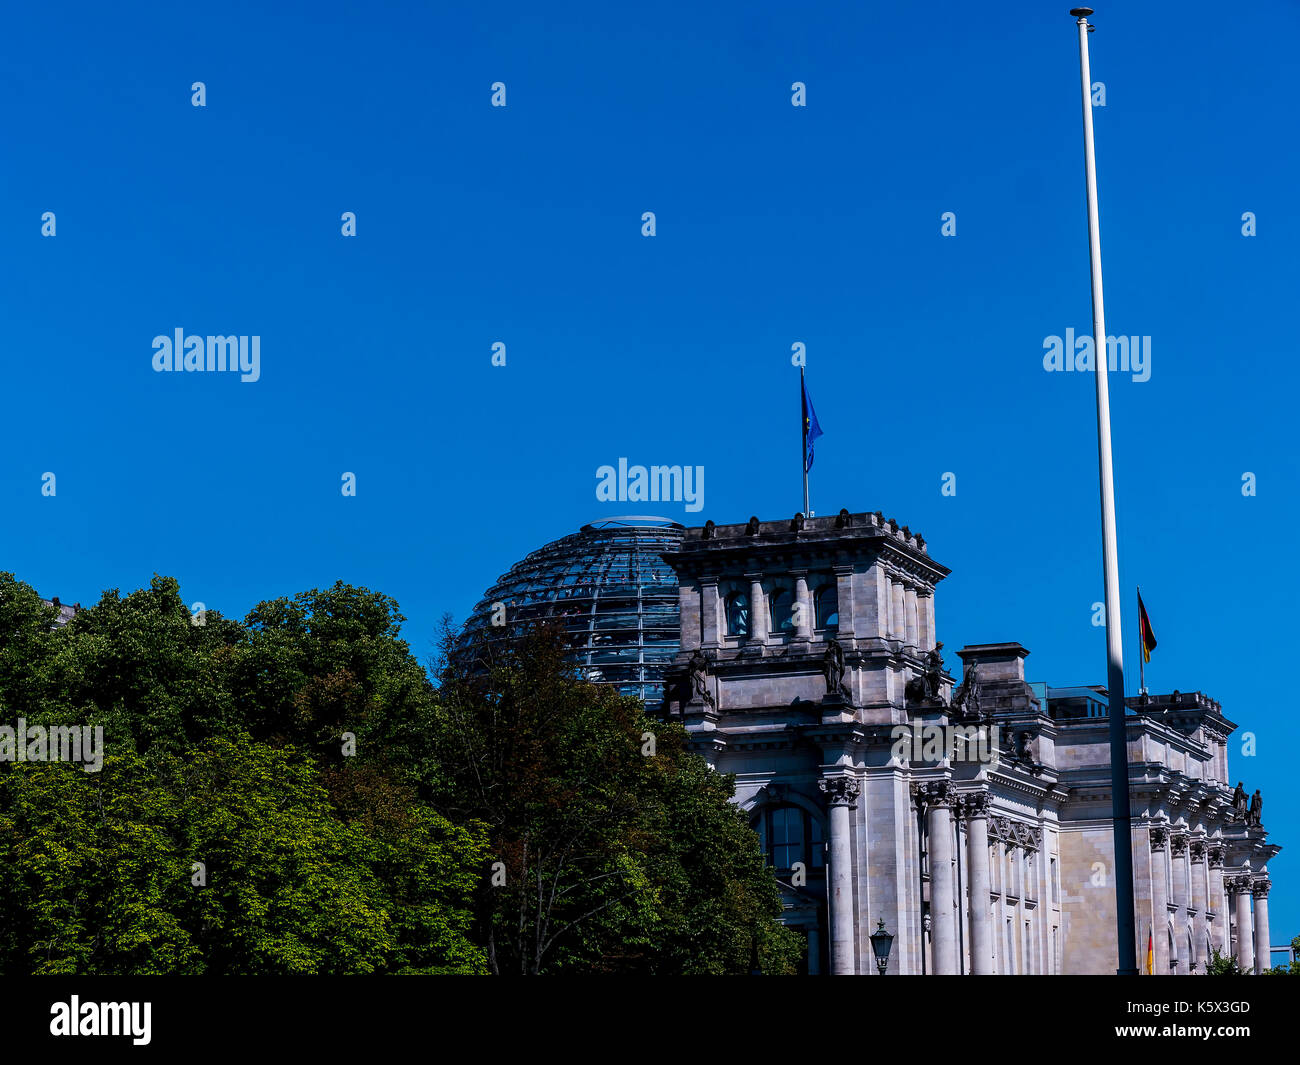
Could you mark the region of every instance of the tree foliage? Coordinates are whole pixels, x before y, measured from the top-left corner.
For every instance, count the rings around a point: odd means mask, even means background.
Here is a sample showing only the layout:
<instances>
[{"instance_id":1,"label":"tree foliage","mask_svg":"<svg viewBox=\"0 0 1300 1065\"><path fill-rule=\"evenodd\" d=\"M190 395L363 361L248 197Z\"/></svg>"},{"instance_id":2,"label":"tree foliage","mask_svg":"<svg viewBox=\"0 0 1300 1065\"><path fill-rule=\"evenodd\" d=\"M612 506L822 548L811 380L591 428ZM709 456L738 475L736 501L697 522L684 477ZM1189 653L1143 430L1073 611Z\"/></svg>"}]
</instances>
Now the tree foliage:
<instances>
[{"instance_id":1,"label":"tree foliage","mask_svg":"<svg viewBox=\"0 0 1300 1065\"><path fill-rule=\"evenodd\" d=\"M169 577L124 596L114 589L59 629L33 589L0 572L0 724L89 726L103 729L103 768L90 773L80 764L0 761L0 973L103 974L206 973L724 973L794 971L799 942L778 924L780 896L743 816L731 802L734 784L687 751L681 729L650 719L639 703L576 679L554 634L539 632L516 652L483 668L443 663L437 687L401 638L398 605L385 595L343 584L259 603L242 622L208 610L198 625Z\"/></svg>"}]
</instances>

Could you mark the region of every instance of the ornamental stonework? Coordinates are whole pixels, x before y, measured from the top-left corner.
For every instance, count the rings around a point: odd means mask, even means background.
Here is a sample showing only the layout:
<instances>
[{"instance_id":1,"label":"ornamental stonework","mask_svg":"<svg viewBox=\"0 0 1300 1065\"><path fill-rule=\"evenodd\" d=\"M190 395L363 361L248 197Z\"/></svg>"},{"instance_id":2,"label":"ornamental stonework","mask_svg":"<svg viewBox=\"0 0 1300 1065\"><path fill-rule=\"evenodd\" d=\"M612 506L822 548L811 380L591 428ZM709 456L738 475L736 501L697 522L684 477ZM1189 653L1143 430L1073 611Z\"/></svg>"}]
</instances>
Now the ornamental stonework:
<instances>
[{"instance_id":1,"label":"ornamental stonework","mask_svg":"<svg viewBox=\"0 0 1300 1065\"><path fill-rule=\"evenodd\" d=\"M913 785L913 795L919 808L936 807L952 807L959 801L956 790L951 782L946 780L920 783Z\"/></svg>"},{"instance_id":2,"label":"ornamental stonework","mask_svg":"<svg viewBox=\"0 0 1300 1065\"><path fill-rule=\"evenodd\" d=\"M860 783L848 777L835 777L833 778L824 778L819 781L818 786L825 796L828 805L854 807L860 791Z\"/></svg>"}]
</instances>

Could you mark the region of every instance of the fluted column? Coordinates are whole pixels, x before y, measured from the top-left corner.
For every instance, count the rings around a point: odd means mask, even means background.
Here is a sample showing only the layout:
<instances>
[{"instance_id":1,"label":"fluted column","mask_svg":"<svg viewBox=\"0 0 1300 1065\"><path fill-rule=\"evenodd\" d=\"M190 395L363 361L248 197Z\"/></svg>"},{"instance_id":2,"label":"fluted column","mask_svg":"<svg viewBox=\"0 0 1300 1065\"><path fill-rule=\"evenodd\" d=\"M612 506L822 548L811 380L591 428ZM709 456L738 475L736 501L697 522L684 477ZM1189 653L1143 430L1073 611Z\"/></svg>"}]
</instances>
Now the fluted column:
<instances>
[{"instance_id":1,"label":"fluted column","mask_svg":"<svg viewBox=\"0 0 1300 1065\"><path fill-rule=\"evenodd\" d=\"M1191 906L1194 911L1193 922L1193 939L1192 972L1205 973L1208 960L1206 944L1208 879L1206 866L1207 846L1204 840L1196 840L1189 843L1189 854L1191 878Z\"/></svg>"},{"instance_id":2,"label":"fluted column","mask_svg":"<svg viewBox=\"0 0 1300 1065\"><path fill-rule=\"evenodd\" d=\"M767 603L759 575L747 575L751 582L751 618L751 630L749 639L753 642L763 643L767 641L768 630Z\"/></svg>"},{"instance_id":3,"label":"fluted column","mask_svg":"<svg viewBox=\"0 0 1300 1065\"><path fill-rule=\"evenodd\" d=\"M1154 975L1167 975L1171 972L1168 941L1167 859L1166 852L1168 832L1165 827L1156 825L1149 828L1149 837L1151 852L1152 926L1149 931L1153 941L1153 963Z\"/></svg>"},{"instance_id":4,"label":"fluted column","mask_svg":"<svg viewBox=\"0 0 1300 1065\"><path fill-rule=\"evenodd\" d=\"M1271 966L1270 937L1267 898L1271 884L1267 878L1253 881L1252 890L1255 906L1254 910L1255 932L1255 971L1259 973Z\"/></svg>"},{"instance_id":5,"label":"fluted column","mask_svg":"<svg viewBox=\"0 0 1300 1065\"><path fill-rule=\"evenodd\" d=\"M991 897L991 874L988 843L988 820L990 801L988 792L981 791L966 796L963 806L967 827L971 960L971 972L975 975L991 975L993 971L992 948L992 931L990 911Z\"/></svg>"},{"instance_id":6,"label":"fluted column","mask_svg":"<svg viewBox=\"0 0 1300 1065\"><path fill-rule=\"evenodd\" d=\"M917 593L915 585L909 583L904 586L904 622L905 628L904 641L906 645L914 648L919 647L919 633Z\"/></svg>"},{"instance_id":7,"label":"fluted column","mask_svg":"<svg viewBox=\"0 0 1300 1065\"><path fill-rule=\"evenodd\" d=\"M1208 848L1209 885L1211 904L1216 912L1213 922L1210 923L1213 945L1222 954L1226 956L1230 951L1229 934L1230 915L1225 903L1223 867L1225 852L1224 845L1217 843L1211 843Z\"/></svg>"},{"instance_id":8,"label":"fluted column","mask_svg":"<svg viewBox=\"0 0 1300 1065\"><path fill-rule=\"evenodd\" d=\"M901 641L905 639L906 629L904 614L904 588L900 581L890 578L890 594L891 598L890 617L890 637Z\"/></svg>"},{"instance_id":9,"label":"fluted column","mask_svg":"<svg viewBox=\"0 0 1300 1065\"><path fill-rule=\"evenodd\" d=\"M811 641L813 629L813 606L808 586L806 573L802 571L794 571L795 580L796 610L796 628L795 639L801 641Z\"/></svg>"},{"instance_id":10,"label":"fluted column","mask_svg":"<svg viewBox=\"0 0 1300 1065\"><path fill-rule=\"evenodd\" d=\"M1172 870L1172 882L1173 894L1169 901L1176 910L1174 924L1175 955L1182 964L1173 971L1180 975L1189 973L1191 959L1185 956L1185 931L1187 924L1187 912L1188 904L1187 854L1188 836L1183 832L1173 832L1170 836L1170 850Z\"/></svg>"},{"instance_id":11,"label":"fluted column","mask_svg":"<svg viewBox=\"0 0 1300 1065\"><path fill-rule=\"evenodd\" d=\"M1235 957L1243 972L1252 972L1254 968L1254 942L1250 902L1251 881L1249 875L1232 876L1228 882L1228 890L1235 898L1236 928L1236 946Z\"/></svg>"},{"instance_id":12,"label":"fluted column","mask_svg":"<svg viewBox=\"0 0 1300 1065\"><path fill-rule=\"evenodd\" d=\"M855 808L861 785L847 776L820 779L819 786L825 795L830 809L829 890L831 934L831 967L833 975L853 975L856 971L856 954L851 837L852 829L850 811Z\"/></svg>"},{"instance_id":13,"label":"fluted column","mask_svg":"<svg viewBox=\"0 0 1300 1065\"><path fill-rule=\"evenodd\" d=\"M958 973L955 904L955 879L953 863L954 858L951 809L956 799L955 789L949 780L918 785L918 796L925 806L927 817L927 845L930 881L930 908L934 972L939 975L952 975Z\"/></svg>"}]
</instances>

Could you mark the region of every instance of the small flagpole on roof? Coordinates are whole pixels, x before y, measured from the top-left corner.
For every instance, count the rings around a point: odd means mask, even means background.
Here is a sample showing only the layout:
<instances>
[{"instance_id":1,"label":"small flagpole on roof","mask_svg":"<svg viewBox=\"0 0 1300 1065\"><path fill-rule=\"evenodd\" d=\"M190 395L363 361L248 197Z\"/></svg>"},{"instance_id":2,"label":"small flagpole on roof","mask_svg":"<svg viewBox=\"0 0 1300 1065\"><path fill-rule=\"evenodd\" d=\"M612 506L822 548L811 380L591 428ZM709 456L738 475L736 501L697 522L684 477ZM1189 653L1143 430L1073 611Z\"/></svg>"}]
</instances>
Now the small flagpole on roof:
<instances>
[{"instance_id":1,"label":"small flagpole on roof","mask_svg":"<svg viewBox=\"0 0 1300 1065\"><path fill-rule=\"evenodd\" d=\"M803 484L803 512L805 517L809 516L809 490L807 452L808 416L805 384L804 379L804 369L801 364L800 369L801 393L801 464Z\"/></svg>"},{"instance_id":2,"label":"small flagpole on roof","mask_svg":"<svg viewBox=\"0 0 1300 1065\"><path fill-rule=\"evenodd\" d=\"M1144 675L1144 665L1146 653L1145 631L1142 618L1142 609L1140 593L1140 586L1136 586L1139 606L1138 632L1139 638L1139 653L1138 657L1140 677L1139 695L1146 695L1146 690Z\"/></svg>"}]
</instances>

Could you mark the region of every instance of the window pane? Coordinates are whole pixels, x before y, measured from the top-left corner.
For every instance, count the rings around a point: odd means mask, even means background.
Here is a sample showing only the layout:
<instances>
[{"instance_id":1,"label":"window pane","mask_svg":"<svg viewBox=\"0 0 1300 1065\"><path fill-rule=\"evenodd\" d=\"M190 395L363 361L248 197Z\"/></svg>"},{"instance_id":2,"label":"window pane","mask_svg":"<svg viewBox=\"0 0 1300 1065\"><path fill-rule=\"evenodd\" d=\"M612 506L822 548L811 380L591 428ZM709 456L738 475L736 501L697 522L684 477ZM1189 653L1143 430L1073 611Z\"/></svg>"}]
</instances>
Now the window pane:
<instances>
[{"instance_id":1,"label":"window pane","mask_svg":"<svg viewBox=\"0 0 1300 1065\"><path fill-rule=\"evenodd\" d=\"M742 592L735 592L728 597L726 603L726 620L727 634L731 636L748 636L750 629L750 613L748 596Z\"/></svg>"},{"instance_id":2,"label":"window pane","mask_svg":"<svg viewBox=\"0 0 1300 1065\"><path fill-rule=\"evenodd\" d=\"M789 589L773 589L769 596L769 609L770 629L771 633L786 634L793 632L793 597Z\"/></svg>"},{"instance_id":3,"label":"window pane","mask_svg":"<svg viewBox=\"0 0 1300 1065\"><path fill-rule=\"evenodd\" d=\"M832 584L827 584L819 587L814 596L815 610L815 625L817 629L838 629L838 595L836 586Z\"/></svg>"}]
</instances>

